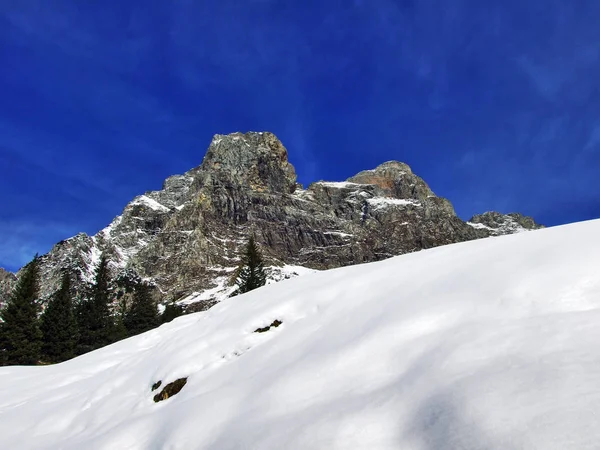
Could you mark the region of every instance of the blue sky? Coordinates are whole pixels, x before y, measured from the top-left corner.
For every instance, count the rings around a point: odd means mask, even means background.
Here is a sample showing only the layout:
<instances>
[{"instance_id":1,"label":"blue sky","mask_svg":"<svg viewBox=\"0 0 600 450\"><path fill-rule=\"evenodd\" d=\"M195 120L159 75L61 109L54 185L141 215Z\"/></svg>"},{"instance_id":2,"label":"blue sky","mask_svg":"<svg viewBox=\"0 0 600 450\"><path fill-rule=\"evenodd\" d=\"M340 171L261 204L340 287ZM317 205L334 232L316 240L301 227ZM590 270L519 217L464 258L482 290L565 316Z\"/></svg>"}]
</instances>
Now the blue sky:
<instances>
[{"instance_id":1,"label":"blue sky","mask_svg":"<svg viewBox=\"0 0 600 450\"><path fill-rule=\"evenodd\" d=\"M484 210L519 211L550 225L600 217L600 2L555 0L427 0L230 1L162 0L45 1L9 0L0 2L0 266L15 270L37 252L44 253L56 242L82 231L92 234L107 225L135 195L160 187L164 178L199 165L213 134L252 130L274 131L286 146L301 181L340 180L391 159L407 162L440 195L450 199L463 220Z\"/></svg>"}]
</instances>

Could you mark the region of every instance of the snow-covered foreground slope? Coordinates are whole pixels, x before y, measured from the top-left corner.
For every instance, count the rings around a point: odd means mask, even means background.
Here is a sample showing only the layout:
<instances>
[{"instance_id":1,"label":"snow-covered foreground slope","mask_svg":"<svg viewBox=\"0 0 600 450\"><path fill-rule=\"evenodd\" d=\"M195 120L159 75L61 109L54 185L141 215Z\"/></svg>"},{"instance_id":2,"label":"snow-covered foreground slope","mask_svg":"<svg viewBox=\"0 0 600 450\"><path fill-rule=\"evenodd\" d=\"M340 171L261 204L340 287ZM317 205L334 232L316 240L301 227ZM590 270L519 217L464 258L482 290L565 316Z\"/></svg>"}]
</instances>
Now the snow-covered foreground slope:
<instances>
[{"instance_id":1,"label":"snow-covered foreground slope","mask_svg":"<svg viewBox=\"0 0 600 450\"><path fill-rule=\"evenodd\" d=\"M0 448L99 449L598 449L600 438L600 220L562 227L436 248L371 264L338 269L289 280L222 302L209 311L183 317L150 332L56 366L0 369ZM178 395L154 404L151 385L160 379L164 384L186 375L189 381ZM253 330L270 325L277 318L284 324L262 334Z\"/></svg>"}]
</instances>

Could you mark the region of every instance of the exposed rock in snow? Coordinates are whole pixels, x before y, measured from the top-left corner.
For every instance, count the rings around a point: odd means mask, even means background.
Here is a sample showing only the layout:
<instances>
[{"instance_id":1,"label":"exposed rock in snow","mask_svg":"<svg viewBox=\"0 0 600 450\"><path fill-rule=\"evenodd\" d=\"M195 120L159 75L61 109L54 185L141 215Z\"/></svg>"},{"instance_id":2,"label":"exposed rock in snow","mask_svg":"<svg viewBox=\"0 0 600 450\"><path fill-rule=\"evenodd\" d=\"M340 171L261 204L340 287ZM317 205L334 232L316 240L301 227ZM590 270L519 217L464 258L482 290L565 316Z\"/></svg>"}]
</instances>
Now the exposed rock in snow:
<instances>
[{"instance_id":1,"label":"exposed rock in snow","mask_svg":"<svg viewBox=\"0 0 600 450\"><path fill-rule=\"evenodd\" d=\"M153 399L157 403L166 400L175 395L179 393L187 383L187 377L183 377L185 378L180 378L168 384L162 389L160 393L156 394Z\"/></svg>"}]
</instances>

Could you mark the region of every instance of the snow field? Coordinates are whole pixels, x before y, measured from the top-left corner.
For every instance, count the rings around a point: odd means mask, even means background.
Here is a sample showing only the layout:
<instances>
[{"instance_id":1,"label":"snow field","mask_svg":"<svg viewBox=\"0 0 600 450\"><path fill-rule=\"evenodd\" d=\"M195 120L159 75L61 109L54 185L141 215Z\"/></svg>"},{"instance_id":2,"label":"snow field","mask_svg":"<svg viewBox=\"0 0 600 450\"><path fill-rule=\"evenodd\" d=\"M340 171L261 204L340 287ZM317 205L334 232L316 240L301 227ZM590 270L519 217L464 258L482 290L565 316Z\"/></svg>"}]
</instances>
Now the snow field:
<instances>
[{"instance_id":1,"label":"snow field","mask_svg":"<svg viewBox=\"0 0 600 450\"><path fill-rule=\"evenodd\" d=\"M56 366L0 368L0 448L39 449L424 449L597 449L600 438L600 247L600 220L566 226L446 246L373 263L320 272L273 284L241 296L226 299L208 311L182 317L159 328ZM153 403L150 387L160 379L164 385L181 377L189 377L181 393L161 403ZM277 319L284 323L264 333L253 332Z\"/></svg>"}]
</instances>

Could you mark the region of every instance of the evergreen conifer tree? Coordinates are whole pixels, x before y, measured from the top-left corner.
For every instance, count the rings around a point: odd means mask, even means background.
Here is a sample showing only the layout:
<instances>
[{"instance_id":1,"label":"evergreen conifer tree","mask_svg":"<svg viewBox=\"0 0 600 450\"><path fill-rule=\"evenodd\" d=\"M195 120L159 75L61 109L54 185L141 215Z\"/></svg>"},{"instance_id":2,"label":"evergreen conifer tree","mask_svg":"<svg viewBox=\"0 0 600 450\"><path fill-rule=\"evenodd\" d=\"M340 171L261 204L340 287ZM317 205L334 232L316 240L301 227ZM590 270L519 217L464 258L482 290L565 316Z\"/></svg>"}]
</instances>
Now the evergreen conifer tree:
<instances>
[{"instance_id":1,"label":"evergreen conifer tree","mask_svg":"<svg viewBox=\"0 0 600 450\"><path fill-rule=\"evenodd\" d=\"M95 282L92 288L91 294L91 298L84 300L77 305L77 317L79 329L79 336L78 353L81 354L107 345L114 341L114 333L115 329L112 315L110 309L111 300L109 288L109 275L107 258L102 254L96 270Z\"/></svg>"},{"instance_id":2,"label":"evergreen conifer tree","mask_svg":"<svg viewBox=\"0 0 600 450\"><path fill-rule=\"evenodd\" d=\"M71 293L71 282L69 274L65 271L62 278L61 286L50 301L41 317L40 327L43 337L42 353L45 360L52 363L62 362L75 356L75 352L78 330Z\"/></svg>"},{"instance_id":3,"label":"evergreen conifer tree","mask_svg":"<svg viewBox=\"0 0 600 450\"><path fill-rule=\"evenodd\" d=\"M126 301L124 297L119 300L114 320L114 325L113 330L111 336L111 341L116 342L121 340L127 338L129 334L125 325L126 309Z\"/></svg>"},{"instance_id":4,"label":"evergreen conifer tree","mask_svg":"<svg viewBox=\"0 0 600 450\"><path fill-rule=\"evenodd\" d=\"M93 308L92 323L92 330L96 348L110 344L113 340L112 336L114 331L114 324L110 309L111 301L109 289L110 276L108 269L108 261L106 257L102 255L97 269L93 294L92 304Z\"/></svg>"},{"instance_id":5,"label":"evergreen conifer tree","mask_svg":"<svg viewBox=\"0 0 600 450\"><path fill-rule=\"evenodd\" d=\"M93 334L91 330L92 316L93 310L92 299L87 298L75 304L75 316L78 328L78 340L76 352L79 356L95 349Z\"/></svg>"},{"instance_id":6,"label":"evergreen conifer tree","mask_svg":"<svg viewBox=\"0 0 600 450\"><path fill-rule=\"evenodd\" d=\"M263 259L260 251L255 241L254 236L251 236L246 247L240 266L238 268L238 274L236 282L238 289L237 293L242 294L262 286L266 285L266 272L265 272Z\"/></svg>"},{"instance_id":7,"label":"evergreen conifer tree","mask_svg":"<svg viewBox=\"0 0 600 450\"><path fill-rule=\"evenodd\" d=\"M39 262L38 255L24 269L9 299L7 306L1 311L0 316L3 321L0 325L0 339L2 358L2 363L9 365L32 365L39 362L42 342L42 335L39 327L37 298L38 294Z\"/></svg>"},{"instance_id":8,"label":"evergreen conifer tree","mask_svg":"<svg viewBox=\"0 0 600 450\"><path fill-rule=\"evenodd\" d=\"M142 333L158 326L159 320L157 307L151 296L149 285L142 283L137 286L135 290L131 307L126 313L124 323L130 336Z\"/></svg>"}]
</instances>

